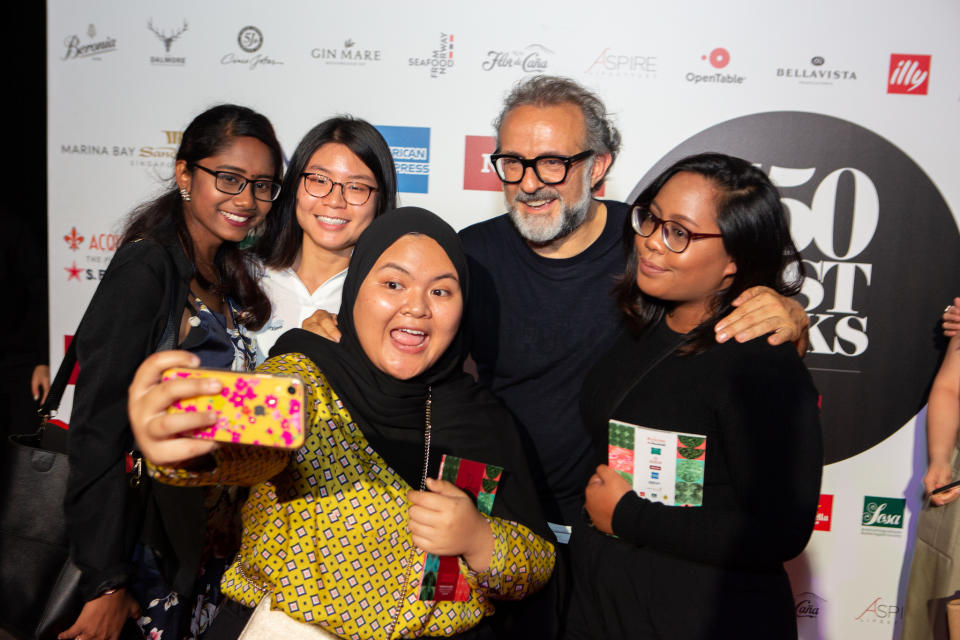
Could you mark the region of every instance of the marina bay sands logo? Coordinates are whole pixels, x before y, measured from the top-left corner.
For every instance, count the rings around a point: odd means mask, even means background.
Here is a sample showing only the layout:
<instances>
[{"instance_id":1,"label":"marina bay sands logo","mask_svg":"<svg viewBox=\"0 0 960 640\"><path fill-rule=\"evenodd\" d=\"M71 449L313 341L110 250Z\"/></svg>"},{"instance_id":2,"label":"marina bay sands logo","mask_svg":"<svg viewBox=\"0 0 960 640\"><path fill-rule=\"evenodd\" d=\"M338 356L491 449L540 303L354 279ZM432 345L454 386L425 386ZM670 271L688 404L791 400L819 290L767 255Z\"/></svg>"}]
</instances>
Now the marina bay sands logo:
<instances>
[{"instance_id":1,"label":"marina bay sands logo","mask_svg":"<svg viewBox=\"0 0 960 640\"><path fill-rule=\"evenodd\" d=\"M680 158L703 151L721 151L750 160L767 173L780 190L795 244L803 255L804 279L800 300L810 317L810 350L804 359L821 394L826 463L837 462L867 450L901 428L921 408L944 346L937 325L943 305L956 295L949 274L960 272L960 240L954 218L934 183L909 156L881 136L856 124L826 115L797 112L772 112L744 116L711 127L687 139L662 159L635 188L631 199L659 172Z\"/></svg>"}]
</instances>

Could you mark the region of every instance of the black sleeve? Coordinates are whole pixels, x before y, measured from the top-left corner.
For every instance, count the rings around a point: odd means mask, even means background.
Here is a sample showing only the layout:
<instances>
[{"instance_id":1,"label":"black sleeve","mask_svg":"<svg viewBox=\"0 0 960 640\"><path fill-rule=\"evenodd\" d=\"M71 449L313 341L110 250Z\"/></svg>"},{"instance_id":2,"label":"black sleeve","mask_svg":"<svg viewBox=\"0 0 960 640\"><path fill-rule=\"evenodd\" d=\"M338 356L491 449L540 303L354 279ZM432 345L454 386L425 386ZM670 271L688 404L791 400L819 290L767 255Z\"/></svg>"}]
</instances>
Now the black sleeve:
<instances>
[{"instance_id":1,"label":"black sleeve","mask_svg":"<svg viewBox=\"0 0 960 640\"><path fill-rule=\"evenodd\" d=\"M822 442L816 392L809 375L798 358L780 349L766 349L756 358L742 357L724 385L726 398L718 405L723 444L736 504L733 508L713 508L705 491L703 507L673 507L648 501L629 491L614 510L613 529L620 538L698 562L733 568L760 568L778 564L798 555L804 549L812 531L818 502L822 464Z\"/></svg>"},{"instance_id":2,"label":"black sleeve","mask_svg":"<svg viewBox=\"0 0 960 640\"><path fill-rule=\"evenodd\" d=\"M167 310L163 308L167 287L176 286L162 247L145 241L134 248L118 252L89 304L75 339L80 367L69 431L70 473L64 507L68 526L72 559L82 571L81 591L85 599L91 599L104 589L125 584L130 574L130 561L140 522L129 514L134 511L125 471L125 454L134 446L127 416L127 388L137 367L154 349L167 319Z\"/></svg>"}]
</instances>

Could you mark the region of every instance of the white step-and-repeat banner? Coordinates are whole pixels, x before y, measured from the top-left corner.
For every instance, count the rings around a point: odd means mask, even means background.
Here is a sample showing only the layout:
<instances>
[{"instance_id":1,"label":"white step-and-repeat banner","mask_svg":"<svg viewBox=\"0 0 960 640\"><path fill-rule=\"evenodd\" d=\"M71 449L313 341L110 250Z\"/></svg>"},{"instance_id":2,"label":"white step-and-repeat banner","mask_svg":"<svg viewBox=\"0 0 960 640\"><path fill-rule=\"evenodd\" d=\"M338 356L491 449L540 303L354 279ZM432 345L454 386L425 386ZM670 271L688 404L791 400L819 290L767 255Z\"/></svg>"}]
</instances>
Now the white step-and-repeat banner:
<instances>
[{"instance_id":1,"label":"white step-and-repeat banner","mask_svg":"<svg viewBox=\"0 0 960 640\"><path fill-rule=\"evenodd\" d=\"M237 101L269 116L288 155L308 128L333 114L351 113L377 125L393 148L400 172L401 203L432 208L458 228L501 213L504 206L488 157L493 148L491 123L512 83L534 73L567 75L597 91L615 115L625 143L605 188L605 197L625 200L666 164L687 153L711 149L743 156L759 164L780 187L790 213L792 232L809 268L803 295L812 320L809 365L821 390L827 459L817 528L805 553L790 564L801 638L898 638L925 460L923 401L941 354L936 325L941 308L960 291L958 150L960 143L960 5L950 0L924 2L679 2L366 2L127 2L52 0L48 1L49 249L52 365L56 365L116 247L122 219L135 205L160 193L172 178L172 161L182 130L195 114L216 103Z\"/></svg>"}]
</instances>

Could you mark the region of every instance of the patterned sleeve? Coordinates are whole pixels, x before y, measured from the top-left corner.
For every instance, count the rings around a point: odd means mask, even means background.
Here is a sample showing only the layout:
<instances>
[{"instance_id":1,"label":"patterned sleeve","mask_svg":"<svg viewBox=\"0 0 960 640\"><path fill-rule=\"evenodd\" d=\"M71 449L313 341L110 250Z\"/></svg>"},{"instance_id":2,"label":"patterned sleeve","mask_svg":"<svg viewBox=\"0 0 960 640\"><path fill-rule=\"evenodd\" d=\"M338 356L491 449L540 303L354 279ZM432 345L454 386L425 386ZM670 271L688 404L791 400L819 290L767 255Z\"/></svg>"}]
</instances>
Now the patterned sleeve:
<instances>
[{"instance_id":1,"label":"patterned sleeve","mask_svg":"<svg viewBox=\"0 0 960 640\"><path fill-rule=\"evenodd\" d=\"M250 486L269 480L285 469L290 460L290 452L286 450L255 446L223 444L210 455L210 464L204 469L156 466L148 462L149 475L160 482L177 486L233 485ZM299 377L303 380L308 407L315 403L318 386L317 381L318 373L305 356L298 354L286 354L268 360L255 369L259 373Z\"/></svg>"},{"instance_id":2,"label":"patterned sleeve","mask_svg":"<svg viewBox=\"0 0 960 640\"><path fill-rule=\"evenodd\" d=\"M544 586L551 576L555 562L554 545L534 533L522 524L494 517L487 517L495 539L495 545L489 568L482 572L471 571L461 558L461 566L471 589L483 591L495 599L518 600L537 591Z\"/></svg>"}]
</instances>

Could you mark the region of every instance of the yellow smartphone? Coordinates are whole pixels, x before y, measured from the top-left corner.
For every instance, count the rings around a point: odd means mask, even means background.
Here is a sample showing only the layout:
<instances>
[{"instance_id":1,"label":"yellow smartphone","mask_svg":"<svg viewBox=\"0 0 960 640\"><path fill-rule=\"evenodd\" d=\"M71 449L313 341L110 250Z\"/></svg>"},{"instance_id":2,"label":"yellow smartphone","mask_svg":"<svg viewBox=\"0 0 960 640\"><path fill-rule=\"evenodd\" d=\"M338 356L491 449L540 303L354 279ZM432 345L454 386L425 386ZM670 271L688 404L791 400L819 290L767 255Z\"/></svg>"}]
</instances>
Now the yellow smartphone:
<instances>
[{"instance_id":1,"label":"yellow smartphone","mask_svg":"<svg viewBox=\"0 0 960 640\"><path fill-rule=\"evenodd\" d=\"M210 369L172 368L164 372L161 379L205 377L219 380L223 386L219 394L193 397L176 402L167 409L168 413L207 411L215 411L220 415L216 424L190 433L191 437L223 442L290 449L300 448L304 441L304 385L298 377Z\"/></svg>"}]
</instances>

